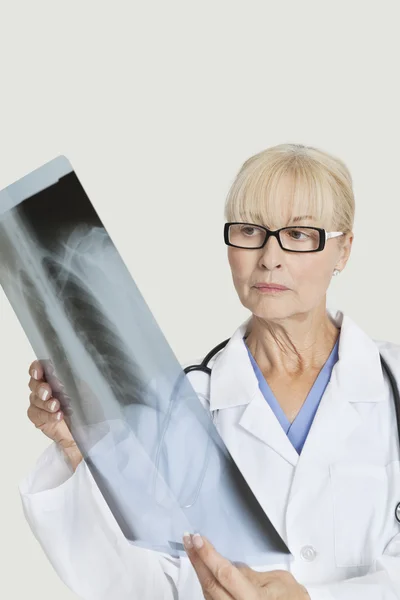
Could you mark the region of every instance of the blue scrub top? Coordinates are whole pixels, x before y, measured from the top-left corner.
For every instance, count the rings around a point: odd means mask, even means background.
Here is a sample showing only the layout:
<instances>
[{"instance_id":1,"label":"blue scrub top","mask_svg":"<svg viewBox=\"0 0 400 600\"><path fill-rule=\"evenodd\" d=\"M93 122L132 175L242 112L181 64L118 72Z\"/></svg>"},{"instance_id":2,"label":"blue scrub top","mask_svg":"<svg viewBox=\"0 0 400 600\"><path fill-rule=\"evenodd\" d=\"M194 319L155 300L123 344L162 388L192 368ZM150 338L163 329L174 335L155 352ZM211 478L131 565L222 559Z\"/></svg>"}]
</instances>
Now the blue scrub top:
<instances>
[{"instance_id":1,"label":"blue scrub top","mask_svg":"<svg viewBox=\"0 0 400 600\"><path fill-rule=\"evenodd\" d=\"M338 354L339 336L326 362L317 377L307 397L295 419L291 424L280 406L247 345L244 336L243 340L247 349L249 357L259 383L259 387L265 398L294 447L299 455L303 447L323 394L330 379L333 367L338 359Z\"/></svg>"}]
</instances>

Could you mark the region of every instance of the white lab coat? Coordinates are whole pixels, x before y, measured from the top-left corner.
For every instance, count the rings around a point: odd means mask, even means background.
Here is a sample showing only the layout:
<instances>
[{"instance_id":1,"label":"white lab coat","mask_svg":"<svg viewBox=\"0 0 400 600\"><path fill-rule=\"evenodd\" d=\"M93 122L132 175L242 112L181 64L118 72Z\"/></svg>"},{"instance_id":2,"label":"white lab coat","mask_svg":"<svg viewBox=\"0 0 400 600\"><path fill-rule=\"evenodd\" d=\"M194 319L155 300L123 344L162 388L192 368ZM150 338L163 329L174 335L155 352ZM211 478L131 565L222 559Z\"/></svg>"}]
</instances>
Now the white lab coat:
<instances>
[{"instance_id":1,"label":"white lab coat","mask_svg":"<svg viewBox=\"0 0 400 600\"><path fill-rule=\"evenodd\" d=\"M330 313L340 327L339 357L300 456L296 452L261 393L242 338L248 323L248 319L238 328L227 345L209 364L213 367L211 377L197 371L188 375L203 404L216 413L216 425L230 453L271 521L290 549L294 560L256 570L287 569L307 588L312 600L400 600L400 525L395 518L395 509L400 500L400 454L393 401L387 377L382 374L379 357L380 351L400 383L400 346L389 342L372 341L349 317L339 311ZM84 462L73 473L57 446L53 443L41 456L32 472L19 484L25 514L32 530L56 571L68 587L85 600L201 600L203 596L195 573L187 557L177 559L132 545L125 539Z\"/></svg>"}]
</instances>

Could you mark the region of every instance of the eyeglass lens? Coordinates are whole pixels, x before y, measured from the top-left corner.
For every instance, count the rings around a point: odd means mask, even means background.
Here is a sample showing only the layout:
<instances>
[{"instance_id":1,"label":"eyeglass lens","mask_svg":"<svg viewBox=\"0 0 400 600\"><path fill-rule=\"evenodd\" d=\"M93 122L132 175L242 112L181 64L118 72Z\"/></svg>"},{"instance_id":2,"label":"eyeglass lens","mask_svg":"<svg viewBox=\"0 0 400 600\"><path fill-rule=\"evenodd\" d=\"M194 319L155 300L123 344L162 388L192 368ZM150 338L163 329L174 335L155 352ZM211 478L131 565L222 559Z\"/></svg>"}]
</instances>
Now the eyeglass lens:
<instances>
[{"instance_id":1,"label":"eyeglass lens","mask_svg":"<svg viewBox=\"0 0 400 600\"><path fill-rule=\"evenodd\" d=\"M314 229L307 227L292 227L283 229L279 233L280 240L283 248L289 250L300 251L308 251L315 250L319 247L320 241L320 232ZM229 241L230 243L243 248L257 248L261 247L265 240L266 234L265 230L256 226L245 224L234 224L229 226Z\"/></svg>"}]
</instances>

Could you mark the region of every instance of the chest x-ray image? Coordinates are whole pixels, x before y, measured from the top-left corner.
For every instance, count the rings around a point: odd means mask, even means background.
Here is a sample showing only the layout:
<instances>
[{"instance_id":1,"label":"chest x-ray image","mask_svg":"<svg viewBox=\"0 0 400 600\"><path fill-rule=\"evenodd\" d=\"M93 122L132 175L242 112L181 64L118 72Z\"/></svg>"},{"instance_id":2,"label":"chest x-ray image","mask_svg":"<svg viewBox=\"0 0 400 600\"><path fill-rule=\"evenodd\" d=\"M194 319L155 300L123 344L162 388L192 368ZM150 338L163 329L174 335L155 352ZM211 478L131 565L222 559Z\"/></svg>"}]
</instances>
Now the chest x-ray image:
<instances>
[{"instance_id":1,"label":"chest x-ray image","mask_svg":"<svg viewBox=\"0 0 400 600\"><path fill-rule=\"evenodd\" d=\"M275 562L289 551L262 510L225 447L208 412L202 405L67 159L61 155L0 191L0 283L37 357L43 364L47 381L58 380L62 385L53 395L59 399L72 434L99 488L125 536L131 543L177 556L183 554L182 537L184 531L199 531L210 539L217 549L231 560L263 564Z\"/></svg>"}]
</instances>

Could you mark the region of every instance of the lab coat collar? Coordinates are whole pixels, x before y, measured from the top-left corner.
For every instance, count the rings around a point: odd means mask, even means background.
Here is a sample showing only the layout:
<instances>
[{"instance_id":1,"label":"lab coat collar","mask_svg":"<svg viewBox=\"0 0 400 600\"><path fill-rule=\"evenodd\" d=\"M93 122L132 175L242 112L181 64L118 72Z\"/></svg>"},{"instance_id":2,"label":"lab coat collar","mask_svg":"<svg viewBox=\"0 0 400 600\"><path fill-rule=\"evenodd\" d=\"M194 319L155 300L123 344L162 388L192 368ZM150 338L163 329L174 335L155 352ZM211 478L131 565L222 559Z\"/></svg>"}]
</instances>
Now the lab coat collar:
<instances>
[{"instance_id":1,"label":"lab coat collar","mask_svg":"<svg viewBox=\"0 0 400 600\"><path fill-rule=\"evenodd\" d=\"M249 358L247 349L243 339L249 325L252 317L250 316L238 327L223 350L217 355L211 367L210 392L210 411L244 405L249 403L257 393L258 387L258 382Z\"/></svg>"},{"instance_id":2,"label":"lab coat collar","mask_svg":"<svg viewBox=\"0 0 400 600\"><path fill-rule=\"evenodd\" d=\"M341 330L338 349L338 360L333 369L331 381L335 388L335 393L343 392L350 403L376 403L382 401L385 397L386 390L378 347L374 340L367 335L353 320L341 311L331 311L327 312Z\"/></svg>"},{"instance_id":3,"label":"lab coat collar","mask_svg":"<svg viewBox=\"0 0 400 600\"><path fill-rule=\"evenodd\" d=\"M377 345L353 320L341 311L328 309L328 314L341 330L339 339L338 354L338 362L333 366L332 377L336 392L342 393L350 403L367 402L374 403L383 400L385 391L384 382ZM251 315L238 327L223 350L213 360L210 384L210 411L246 405L250 403L259 393L258 381L251 364L243 338L252 319Z\"/></svg>"}]
</instances>

